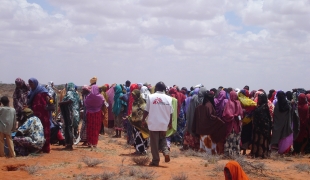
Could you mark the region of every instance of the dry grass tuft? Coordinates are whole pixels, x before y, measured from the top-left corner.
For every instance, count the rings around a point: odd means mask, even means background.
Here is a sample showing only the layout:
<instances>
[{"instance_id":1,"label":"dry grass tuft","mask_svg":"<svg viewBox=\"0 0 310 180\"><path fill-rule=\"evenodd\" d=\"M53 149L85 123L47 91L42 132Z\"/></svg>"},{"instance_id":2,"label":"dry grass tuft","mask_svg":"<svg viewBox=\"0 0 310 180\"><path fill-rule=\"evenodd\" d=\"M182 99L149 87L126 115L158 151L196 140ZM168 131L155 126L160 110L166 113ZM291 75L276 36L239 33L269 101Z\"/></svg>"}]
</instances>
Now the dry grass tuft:
<instances>
[{"instance_id":1,"label":"dry grass tuft","mask_svg":"<svg viewBox=\"0 0 310 180\"><path fill-rule=\"evenodd\" d=\"M180 156L180 151L176 150L172 150L170 153L170 156L174 158L176 158Z\"/></svg>"},{"instance_id":2,"label":"dry grass tuft","mask_svg":"<svg viewBox=\"0 0 310 180\"><path fill-rule=\"evenodd\" d=\"M144 179L155 179L156 177L156 172L155 172L152 170L145 169L145 170L140 171L137 175L139 178Z\"/></svg>"},{"instance_id":3,"label":"dry grass tuft","mask_svg":"<svg viewBox=\"0 0 310 180\"><path fill-rule=\"evenodd\" d=\"M99 179L104 180L109 180L113 179L114 175L115 176L117 175L113 172L106 172L102 173L99 177Z\"/></svg>"},{"instance_id":4,"label":"dry grass tuft","mask_svg":"<svg viewBox=\"0 0 310 180\"><path fill-rule=\"evenodd\" d=\"M266 177L266 175L264 174L267 169L265 163L261 162L250 162L245 160L244 156L233 156L235 157L230 157L234 159L233 160L237 161L245 172L249 174L254 174Z\"/></svg>"},{"instance_id":5,"label":"dry grass tuft","mask_svg":"<svg viewBox=\"0 0 310 180\"><path fill-rule=\"evenodd\" d=\"M275 161L284 161L285 160L283 155L281 155L277 152L273 151L270 153L270 158Z\"/></svg>"},{"instance_id":6,"label":"dry grass tuft","mask_svg":"<svg viewBox=\"0 0 310 180\"><path fill-rule=\"evenodd\" d=\"M140 166L144 166L148 164L150 162L150 158L147 156L136 156L138 157L133 157L132 160L134 163Z\"/></svg>"},{"instance_id":7,"label":"dry grass tuft","mask_svg":"<svg viewBox=\"0 0 310 180\"><path fill-rule=\"evenodd\" d=\"M74 179L75 180L82 180L86 179L86 177L85 173L80 173L82 174L75 174L73 175Z\"/></svg>"},{"instance_id":8,"label":"dry grass tuft","mask_svg":"<svg viewBox=\"0 0 310 180\"><path fill-rule=\"evenodd\" d=\"M123 167L125 166L120 166L119 168L119 172L117 173L121 176L123 175L127 172L127 168Z\"/></svg>"},{"instance_id":9,"label":"dry grass tuft","mask_svg":"<svg viewBox=\"0 0 310 180\"><path fill-rule=\"evenodd\" d=\"M213 169L213 171L218 172L223 172L224 171L225 165L223 164L216 164Z\"/></svg>"},{"instance_id":10,"label":"dry grass tuft","mask_svg":"<svg viewBox=\"0 0 310 180\"><path fill-rule=\"evenodd\" d=\"M171 177L171 180L188 180L189 179L187 174L186 174L182 172L181 174L175 175Z\"/></svg>"},{"instance_id":11,"label":"dry grass tuft","mask_svg":"<svg viewBox=\"0 0 310 180\"><path fill-rule=\"evenodd\" d=\"M88 167L94 167L106 161L95 158L92 158L85 156L81 158L81 162L85 163Z\"/></svg>"},{"instance_id":12,"label":"dry grass tuft","mask_svg":"<svg viewBox=\"0 0 310 180\"><path fill-rule=\"evenodd\" d=\"M129 174L129 176L135 176L139 173L138 169L131 167L133 168L130 168L128 172Z\"/></svg>"},{"instance_id":13,"label":"dry grass tuft","mask_svg":"<svg viewBox=\"0 0 310 180\"><path fill-rule=\"evenodd\" d=\"M191 156L196 157L204 157L206 153L204 153L192 150L193 149L189 149L185 151L184 150L184 155L187 157Z\"/></svg>"},{"instance_id":14,"label":"dry grass tuft","mask_svg":"<svg viewBox=\"0 0 310 180\"><path fill-rule=\"evenodd\" d=\"M210 164L214 164L218 163L218 161L222 159L222 157L218 155L208 155L204 156L204 159L206 159L209 165Z\"/></svg>"},{"instance_id":15,"label":"dry grass tuft","mask_svg":"<svg viewBox=\"0 0 310 180\"><path fill-rule=\"evenodd\" d=\"M299 171L302 172L308 172L309 174L310 170L310 165L308 164L298 164L294 165L294 168Z\"/></svg>"},{"instance_id":16,"label":"dry grass tuft","mask_svg":"<svg viewBox=\"0 0 310 180\"><path fill-rule=\"evenodd\" d=\"M36 164L35 165L27 166L23 167L23 171L24 170L27 172L29 172L27 173L33 175L34 174L42 168Z\"/></svg>"}]
</instances>

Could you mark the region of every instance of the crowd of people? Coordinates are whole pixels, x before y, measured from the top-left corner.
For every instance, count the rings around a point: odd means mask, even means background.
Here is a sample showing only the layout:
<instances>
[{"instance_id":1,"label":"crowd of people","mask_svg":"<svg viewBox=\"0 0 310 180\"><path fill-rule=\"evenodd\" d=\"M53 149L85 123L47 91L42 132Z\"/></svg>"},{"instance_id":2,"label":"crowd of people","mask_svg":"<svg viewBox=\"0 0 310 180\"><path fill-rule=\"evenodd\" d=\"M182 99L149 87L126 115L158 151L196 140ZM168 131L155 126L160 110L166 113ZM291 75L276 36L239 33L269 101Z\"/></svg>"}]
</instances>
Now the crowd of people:
<instances>
[{"instance_id":1,"label":"crowd of people","mask_svg":"<svg viewBox=\"0 0 310 180\"><path fill-rule=\"evenodd\" d=\"M68 150L72 150L74 145L81 142L84 147L97 148L99 134L104 133L104 128L114 128L115 134L112 138L120 138L125 135L127 142L135 148L133 155L145 155L150 147L153 159L150 165L159 166L159 151L163 153L166 163L170 161L169 154L171 143L180 145L182 152L191 149L209 154L222 154L227 157L231 156L246 155L246 150L250 150L249 156L255 158L269 158L271 151L276 151L280 154L294 153L299 154L304 154L309 138L310 119L309 115L310 99L310 92L301 88L286 92L279 90L266 91L262 89L250 91L249 85L242 89L221 87L208 89L201 84L188 88L175 85L170 87L161 82L152 87L149 83L132 83L128 80L123 84L117 84L98 86L96 77L90 78L90 84L79 88L72 82L66 84L64 88L59 91L51 81L46 85L41 85L36 78L30 78L26 84L20 77L15 80L16 88L13 94L13 108L9 107L9 99L5 96L1 97L0 120L0 156L4 156L3 147L5 137L9 150L9 156L24 155L34 152L50 153L50 145L55 139ZM58 113L61 121L57 122Z\"/></svg>"}]
</instances>

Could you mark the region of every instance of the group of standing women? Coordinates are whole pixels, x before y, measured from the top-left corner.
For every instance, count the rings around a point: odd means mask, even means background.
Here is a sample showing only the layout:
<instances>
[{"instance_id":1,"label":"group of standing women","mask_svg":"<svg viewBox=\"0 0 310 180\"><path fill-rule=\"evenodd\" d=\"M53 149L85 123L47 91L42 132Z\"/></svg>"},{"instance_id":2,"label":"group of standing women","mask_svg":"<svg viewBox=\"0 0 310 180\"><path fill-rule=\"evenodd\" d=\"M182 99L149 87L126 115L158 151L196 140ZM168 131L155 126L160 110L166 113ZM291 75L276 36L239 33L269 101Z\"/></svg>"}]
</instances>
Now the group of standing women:
<instances>
[{"instance_id":1,"label":"group of standing women","mask_svg":"<svg viewBox=\"0 0 310 180\"><path fill-rule=\"evenodd\" d=\"M250 156L265 158L269 157L272 149L278 151L278 153L283 154L291 152L296 153L305 153L305 149L308 143L310 122L309 115L310 94L294 92L292 97L292 92L273 91L269 98L264 90L253 91L249 94L248 87L241 90L234 90L231 88L223 88L207 90L203 87L192 89L182 106L185 110L186 114L186 129L183 138L183 148L180 150L185 150L189 148L196 150L204 151L210 154L223 154L227 156L234 156L240 154L243 149L244 155L247 149L251 149ZM223 127L225 130L223 134Z\"/></svg>"},{"instance_id":2,"label":"group of standing women","mask_svg":"<svg viewBox=\"0 0 310 180\"><path fill-rule=\"evenodd\" d=\"M268 95L263 89L249 92L248 85L243 89L221 88L208 90L202 85L198 85L189 91L185 88L180 89L176 86L167 89L167 93L173 98L174 109L172 127L167 133L168 144L173 143L183 144L182 150L192 149L206 152L210 154L224 154L228 156L239 155L243 149L244 155L247 149L251 150L250 156L265 158L269 156L272 149L276 149L281 155L289 152L304 153L309 137L309 129L310 121L309 116L310 94L295 92L287 92L271 90ZM135 147L137 154L145 154L148 147L149 132L147 126L141 122L146 104L146 98L153 90L146 84L136 83L132 84L127 80L126 85L114 84L110 86L106 84L100 87L96 86L97 78L95 77L90 80L90 85L83 86L81 100L74 83L67 83L64 91L64 95L59 104L64 121L64 127L66 148L71 150L75 139L80 135L82 143L91 147L96 147L100 130L104 127L115 127L115 138L119 138L124 130L127 134L127 142ZM35 78L28 79L29 87L22 79L16 78L16 89L13 96L18 121L22 118L22 110L26 107L31 108L34 115L38 117L43 125L45 142L41 150L46 153L50 153L50 137L51 113L46 108L52 99L56 100L51 94L52 89L41 86ZM82 116L83 121L81 131L79 127L80 120L80 105L83 110Z\"/></svg>"}]
</instances>

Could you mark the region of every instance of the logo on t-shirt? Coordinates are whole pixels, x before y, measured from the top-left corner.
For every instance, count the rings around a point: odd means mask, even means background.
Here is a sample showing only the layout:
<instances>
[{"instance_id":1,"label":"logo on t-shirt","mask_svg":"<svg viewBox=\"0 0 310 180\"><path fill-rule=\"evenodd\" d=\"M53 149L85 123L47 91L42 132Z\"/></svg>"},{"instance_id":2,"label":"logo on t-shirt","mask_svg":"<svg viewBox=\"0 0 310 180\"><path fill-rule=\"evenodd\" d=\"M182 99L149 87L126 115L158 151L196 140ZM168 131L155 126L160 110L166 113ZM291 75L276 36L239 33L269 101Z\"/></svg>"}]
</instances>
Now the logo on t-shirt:
<instances>
[{"instance_id":1,"label":"logo on t-shirt","mask_svg":"<svg viewBox=\"0 0 310 180\"><path fill-rule=\"evenodd\" d=\"M153 102L153 104L157 104L166 105L170 105L168 103L166 104L163 102L161 98L157 97Z\"/></svg>"}]
</instances>

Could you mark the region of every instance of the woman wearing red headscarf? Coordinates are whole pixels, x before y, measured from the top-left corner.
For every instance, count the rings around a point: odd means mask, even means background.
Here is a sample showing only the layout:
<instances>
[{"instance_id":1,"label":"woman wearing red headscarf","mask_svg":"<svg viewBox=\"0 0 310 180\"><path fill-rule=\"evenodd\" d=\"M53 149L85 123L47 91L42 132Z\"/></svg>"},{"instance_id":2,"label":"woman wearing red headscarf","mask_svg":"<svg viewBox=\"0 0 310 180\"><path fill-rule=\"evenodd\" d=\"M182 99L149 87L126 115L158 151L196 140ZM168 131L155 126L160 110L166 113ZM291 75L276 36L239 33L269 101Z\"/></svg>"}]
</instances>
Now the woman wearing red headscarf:
<instances>
[{"instance_id":1,"label":"woman wearing red headscarf","mask_svg":"<svg viewBox=\"0 0 310 180\"><path fill-rule=\"evenodd\" d=\"M169 94L176 99L177 99L177 128L176 133L171 136L171 142L181 143L183 142L183 138L186 121L184 115L184 109L182 109L182 105L186 98L186 97L183 93L179 92L178 92L176 88L172 88L169 90Z\"/></svg>"},{"instance_id":2,"label":"woman wearing red headscarf","mask_svg":"<svg viewBox=\"0 0 310 180\"><path fill-rule=\"evenodd\" d=\"M224 152L226 156L228 156L239 155L240 153L241 130L241 121L243 117L243 112L240 101L238 100L238 96L236 92L231 90L230 94L230 98L226 104L223 113L223 117L221 118L225 121L226 125L226 142L224 146Z\"/></svg>"},{"instance_id":3,"label":"woman wearing red headscarf","mask_svg":"<svg viewBox=\"0 0 310 180\"><path fill-rule=\"evenodd\" d=\"M294 142L294 152L304 154L305 152L305 148L308 142L309 134L309 128L308 130L309 122L309 107L307 102L306 95L303 93L301 93L298 97L298 112L300 120L300 130L299 134L297 138Z\"/></svg>"}]
</instances>

